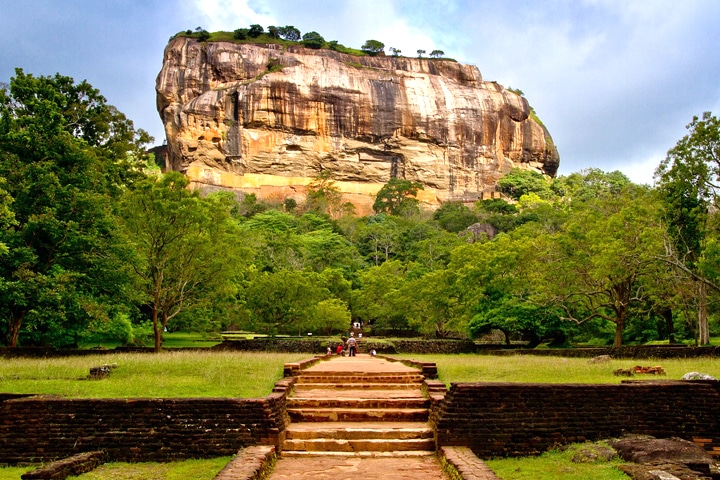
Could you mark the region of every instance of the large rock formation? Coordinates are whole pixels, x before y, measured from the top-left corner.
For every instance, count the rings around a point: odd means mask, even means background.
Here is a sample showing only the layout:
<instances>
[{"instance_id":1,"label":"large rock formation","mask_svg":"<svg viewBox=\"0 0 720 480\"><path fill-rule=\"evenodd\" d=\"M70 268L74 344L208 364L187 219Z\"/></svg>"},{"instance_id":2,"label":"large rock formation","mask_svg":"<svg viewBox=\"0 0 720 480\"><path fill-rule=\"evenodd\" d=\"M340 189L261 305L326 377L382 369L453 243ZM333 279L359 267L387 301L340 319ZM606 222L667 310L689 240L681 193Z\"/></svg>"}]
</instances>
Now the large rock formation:
<instances>
[{"instance_id":1,"label":"large rock formation","mask_svg":"<svg viewBox=\"0 0 720 480\"><path fill-rule=\"evenodd\" d=\"M545 127L531 117L527 100L494 82L483 82L478 68L449 60L379 56L352 56L329 50L314 50L296 46L266 45L219 42L201 43L194 39L176 37L165 48L163 67L157 78L157 106L165 126L171 168L185 172L195 187L212 186L256 193L259 198L293 198L302 203L305 186L323 170L329 170L345 200L353 202L361 214L368 213L378 190L393 176L423 183L419 198L425 205L436 205L445 200L473 200L494 191L496 181L513 167L530 168L554 177L559 163L559 156Z\"/></svg>"}]
</instances>

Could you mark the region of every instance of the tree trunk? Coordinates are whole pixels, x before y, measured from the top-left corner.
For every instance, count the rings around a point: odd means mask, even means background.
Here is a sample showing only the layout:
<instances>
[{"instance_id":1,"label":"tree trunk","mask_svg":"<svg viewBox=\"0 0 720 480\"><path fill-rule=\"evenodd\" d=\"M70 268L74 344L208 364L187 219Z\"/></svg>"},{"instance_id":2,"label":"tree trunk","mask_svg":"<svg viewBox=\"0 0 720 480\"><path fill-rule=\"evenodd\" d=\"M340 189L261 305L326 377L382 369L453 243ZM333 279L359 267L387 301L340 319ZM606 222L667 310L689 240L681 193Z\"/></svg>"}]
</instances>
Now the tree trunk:
<instances>
[{"instance_id":1,"label":"tree trunk","mask_svg":"<svg viewBox=\"0 0 720 480\"><path fill-rule=\"evenodd\" d=\"M616 325L614 341L613 346L617 348L618 347L622 346L622 335L624 330L625 316L624 314L619 314L616 320Z\"/></svg>"},{"instance_id":2,"label":"tree trunk","mask_svg":"<svg viewBox=\"0 0 720 480\"><path fill-rule=\"evenodd\" d=\"M661 314L665 321L668 338L668 344L675 344L673 313L671 308L665 308Z\"/></svg>"},{"instance_id":3,"label":"tree trunk","mask_svg":"<svg viewBox=\"0 0 720 480\"><path fill-rule=\"evenodd\" d=\"M24 317L25 311L22 311L17 314L11 313L10 328L8 336L8 347L13 348L17 347L17 344L19 336L19 331Z\"/></svg>"},{"instance_id":4,"label":"tree trunk","mask_svg":"<svg viewBox=\"0 0 720 480\"><path fill-rule=\"evenodd\" d=\"M698 286L698 290L697 294L699 303L698 308L698 345L701 346L708 345L710 341L708 321L707 298L707 288L704 282L697 282Z\"/></svg>"},{"instance_id":5,"label":"tree trunk","mask_svg":"<svg viewBox=\"0 0 720 480\"><path fill-rule=\"evenodd\" d=\"M161 326L158 320L158 309L153 305L152 314L152 319L154 331L154 352L160 352L161 347L162 343L162 337Z\"/></svg>"}]
</instances>

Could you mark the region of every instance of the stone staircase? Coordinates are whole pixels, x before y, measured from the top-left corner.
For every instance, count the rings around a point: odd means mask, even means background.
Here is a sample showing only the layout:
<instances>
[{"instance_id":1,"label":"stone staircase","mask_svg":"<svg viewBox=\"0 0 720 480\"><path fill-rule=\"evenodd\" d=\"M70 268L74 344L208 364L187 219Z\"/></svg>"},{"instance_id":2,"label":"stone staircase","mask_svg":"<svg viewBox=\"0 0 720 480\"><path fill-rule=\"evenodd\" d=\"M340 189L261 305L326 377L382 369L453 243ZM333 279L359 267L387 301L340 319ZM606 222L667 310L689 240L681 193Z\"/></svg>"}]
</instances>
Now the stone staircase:
<instances>
[{"instance_id":1,"label":"stone staircase","mask_svg":"<svg viewBox=\"0 0 720 480\"><path fill-rule=\"evenodd\" d=\"M432 455L435 451L434 432L428 422L430 400L424 396L422 388L424 377L418 370L366 355L337 358L300 372L292 393L288 398L287 409L291 422L287 429L282 451L282 457L330 455L375 456L411 456ZM323 368L332 363L336 366L339 362L343 364L341 369Z\"/></svg>"}]
</instances>

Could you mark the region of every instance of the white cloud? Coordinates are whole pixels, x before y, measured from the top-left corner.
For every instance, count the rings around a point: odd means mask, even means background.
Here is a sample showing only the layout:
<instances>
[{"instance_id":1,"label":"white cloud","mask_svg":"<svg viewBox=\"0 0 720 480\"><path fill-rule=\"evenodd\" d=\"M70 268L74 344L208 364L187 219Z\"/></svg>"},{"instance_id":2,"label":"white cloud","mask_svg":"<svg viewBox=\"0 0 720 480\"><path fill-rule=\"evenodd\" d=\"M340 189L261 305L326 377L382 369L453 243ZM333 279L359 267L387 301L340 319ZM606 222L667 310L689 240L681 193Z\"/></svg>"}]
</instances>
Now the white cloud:
<instances>
[{"instance_id":1,"label":"white cloud","mask_svg":"<svg viewBox=\"0 0 720 480\"><path fill-rule=\"evenodd\" d=\"M257 6L251 6L248 0L187 0L181 5L187 18L196 20L197 25L202 27L209 31L232 31L238 28L245 28L252 24L259 24L265 27L274 24L273 18L266 13L257 12Z\"/></svg>"}]
</instances>

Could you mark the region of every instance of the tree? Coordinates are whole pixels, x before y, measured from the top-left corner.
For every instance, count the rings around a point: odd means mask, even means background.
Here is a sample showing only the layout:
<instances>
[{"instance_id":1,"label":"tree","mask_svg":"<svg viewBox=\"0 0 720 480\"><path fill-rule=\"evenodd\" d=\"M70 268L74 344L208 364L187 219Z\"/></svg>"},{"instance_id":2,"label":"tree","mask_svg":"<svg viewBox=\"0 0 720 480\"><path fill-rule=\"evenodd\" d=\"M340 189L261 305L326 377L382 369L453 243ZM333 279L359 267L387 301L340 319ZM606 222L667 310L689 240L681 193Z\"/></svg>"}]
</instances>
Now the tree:
<instances>
[{"instance_id":1,"label":"tree","mask_svg":"<svg viewBox=\"0 0 720 480\"><path fill-rule=\"evenodd\" d=\"M360 288L353 291L352 309L354 316L368 324L372 324L373 328L399 331L407 328L408 324L400 292L405 282L405 267L400 261L388 261L360 272L359 277ZM402 305L397 302L401 301Z\"/></svg>"},{"instance_id":2,"label":"tree","mask_svg":"<svg viewBox=\"0 0 720 480\"><path fill-rule=\"evenodd\" d=\"M278 27L274 26L269 26L268 29L268 35L272 38L276 39L280 38L280 30Z\"/></svg>"},{"instance_id":3,"label":"tree","mask_svg":"<svg viewBox=\"0 0 720 480\"><path fill-rule=\"evenodd\" d=\"M188 179L178 172L169 172L158 178L150 178L125 194L119 206L119 212L127 240L133 247L135 253L128 263L136 280L136 288L142 295L142 302L149 309L155 336L154 348L156 352L161 349L163 333L169 322L183 310L200 303L229 287L231 277L237 268L238 256L235 248L237 235L230 213L232 206L231 199L224 197L200 198L198 194L187 189Z\"/></svg>"},{"instance_id":4,"label":"tree","mask_svg":"<svg viewBox=\"0 0 720 480\"><path fill-rule=\"evenodd\" d=\"M306 196L306 209L309 211L316 211L328 214L332 218L338 218L342 213L342 195L335 183L329 170L323 170L308 184Z\"/></svg>"},{"instance_id":5,"label":"tree","mask_svg":"<svg viewBox=\"0 0 720 480\"><path fill-rule=\"evenodd\" d=\"M444 202L433 214L433 219L438 222L443 229L449 232L456 233L466 229L469 226L478 221L477 215L476 217L469 208L460 202Z\"/></svg>"},{"instance_id":6,"label":"tree","mask_svg":"<svg viewBox=\"0 0 720 480\"><path fill-rule=\"evenodd\" d=\"M247 34L251 38L256 38L263 34L264 33L264 29L261 25L257 24L251 24Z\"/></svg>"},{"instance_id":7,"label":"tree","mask_svg":"<svg viewBox=\"0 0 720 480\"><path fill-rule=\"evenodd\" d=\"M557 195L561 197L563 202L568 204L574 201L586 201L603 196L610 195L617 195L626 187L631 184L629 178L619 171L605 172L596 168L589 168L571 174L567 176L558 177L552 182L551 187L552 191Z\"/></svg>"},{"instance_id":8,"label":"tree","mask_svg":"<svg viewBox=\"0 0 720 480\"><path fill-rule=\"evenodd\" d=\"M418 58L422 58L422 57L426 52L427 51L423 49L419 49L417 50Z\"/></svg>"},{"instance_id":9,"label":"tree","mask_svg":"<svg viewBox=\"0 0 720 480\"><path fill-rule=\"evenodd\" d=\"M611 322L615 326L614 346L622 346L623 332L633 307L643 305L649 294L644 284L660 273L657 257L662 250L662 227L660 223L658 205L654 197L646 188L630 185L617 195L608 195L585 202L577 202L572 215L561 232L554 235L538 253L540 264L537 268L537 303L556 306L564 311L563 318L579 325L595 319Z\"/></svg>"},{"instance_id":10,"label":"tree","mask_svg":"<svg viewBox=\"0 0 720 480\"><path fill-rule=\"evenodd\" d=\"M367 40L361 48L362 51L369 55L373 56L377 55L384 50L385 46L382 42L375 40Z\"/></svg>"},{"instance_id":11,"label":"tree","mask_svg":"<svg viewBox=\"0 0 720 480\"><path fill-rule=\"evenodd\" d=\"M234 30L233 34L233 38L236 39L241 40L245 40L248 36L248 32L250 31L246 28L242 28Z\"/></svg>"},{"instance_id":12,"label":"tree","mask_svg":"<svg viewBox=\"0 0 720 480\"><path fill-rule=\"evenodd\" d=\"M330 298L319 302L315 307L311 321L311 329L322 332L327 336L346 331L351 322L351 315L346 303L339 299L335 298Z\"/></svg>"},{"instance_id":13,"label":"tree","mask_svg":"<svg viewBox=\"0 0 720 480\"><path fill-rule=\"evenodd\" d=\"M289 26L279 27L279 33L280 37L287 41L291 41L295 42L301 40L300 30L299 30L293 26L287 25Z\"/></svg>"},{"instance_id":14,"label":"tree","mask_svg":"<svg viewBox=\"0 0 720 480\"><path fill-rule=\"evenodd\" d=\"M530 346L535 346L547 335L557 336L559 321L557 315L553 316L549 308L534 303L530 298L535 290L531 275L536 266L536 250L546 232L538 225L528 225L509 234L500 234L491 241L466 245L454 250L448 269L453 275L452 290L456 292L457 304L463 308L456 315L463 315L470 337L476 338L496 330L502 331L509 345L512 336L523 336L530 339Z\"/></svg>"},{"instance_id":15,"label":"tree","mask_svg":"<svg viewBox=\"0 0 720 480\"><path fill-rule=\"evenodd\" d=\"M432 52L431 50L430 56L434 58L439 58L445 55L444 51L440 50L433 50Z\"/></svg>"},{"instance_id":16,"label":"tree","mask_svg":"<svg viewBox=\"0 0 720 480\"><path fill-rule=\"evenodd\" d=\"M127 280L119 266L125 249L116 234L117 229L109 205L122 189L141 178L144 159L142 146L151 140L145 132L133 128L132 122L110 105L100 93L86 82L75 83L73 79L59 74L52 77L34 77L18 69L9 86L0 90L0 177L5 179L0 241L6 251L0 258L0 311L2 315L2 328L7 345L15 347L24 331L30 343L65 345L76 343L79 334L94 317L110 314L106 305L126 302Z\"/></svg>"},{"instance_id":17,"label":"tree","mask_svg":"<svg viewBox=\"0 0 720 480\"><path fill-rule=\"evenodd\" d=\"M305 47L315 49L319 49L323 47L325 43L325 39L317 32L312 31L305 33L302 37L302 42Z\"/></svg>"},{"instance_id":18,"label":"tree","mask_svg":"<svg viewBox=\"0 0 720 480\"><path fill-rule=\"evenodd\" d=\"M720 293L719 273L714 266L720 259L716 246L718 242L718 229L714 226L720 185L720 121L709 112L705 112L701 118L695 116L687 127L690 133L677 142L657 169L658 190L664 203L664 217L668 227L668 236L663 261L689 276L695 285L695 297L698 301L697 308L698 344L703 345L709 343L708 315L706 297L708 288Z\"/></svg>"},{"instance_id":19,"label":"tree","mask_svg":"<svg viewBox=\"0 0 720 480\"><path fill-rule=\"evenodd\" d=\"M393 47L390 47L390 50L393 55L393 56L397 57L400 56L401 52L401 50Z\"/></svg>"},{"instance_id":20,"label":"tree","mask_svg":"<svg viewBox=\"0 0 720 480\"><path fill-rule=\"evenodd\" d=\"M418 191L425 189L421 183L396 178L392 178L389 182L382 187L376 196L376 199L373 205L373 210L377 213L387 213L391 215L399 215L408 216L419 213L419 202L416 196Z\"/></svg>"},{"instance_id":21,"label":"tree","mask_svg":"<svg viewBox=\"0 0 720 480\"><path fill-rule=\"evenodd\" d=\"M515 200L519 200L521 196L531 193L537 193L541 198L545 198L550 195L550 185L543 175L535 171L516 168L514 168L498 180L498 184L499 190Z\"/></svg>"},{"instance_id":22,"label":"tree","mask_svg":"<svg viewBox=\"0 0 720 480\"><path fill-rule=\"evenodd\" d=\"M369 219L368 223L364 226L358 234L360 238L359 242L364 254L369 261L376 266L391 259L396 252L399 242L399 232L397 226L389 219L383 215L378 215L377 217Z\"/></svg>"},{"instance_id":23,"label":"tree","mask_svg":"<svg viewBox=\"0 0 720 480\"><path fill-rule=\"evenodd\" d=\"M273 335L280 333L294 333L301 334L312 329L317 325L315 316L318 312L317 308L320 302L331 299L330 291L321 284L320 274L313 272L282 269L276 272L259 272L251 278L244 293L246 305L251 314L252 328L265 333ZM337 311L338 303L332 302L322 307Z\"/></svg>"},{"instance_id":24,"label":"tree","mask_svg":"<svg viewBox=\"0 0 720 480\"><path fill-rule=\"evenodd\" d=\"M461 325L455 311L458 305L458 291L454 288L453 275L449 270L442 269L430 272L417 278L408 280L402 288L398 303L403 302L403 311L407 314L410 326L422 333L440 338L447 338L451 332L463 333L465 325Z\"/></svg>"}]
</instances>

